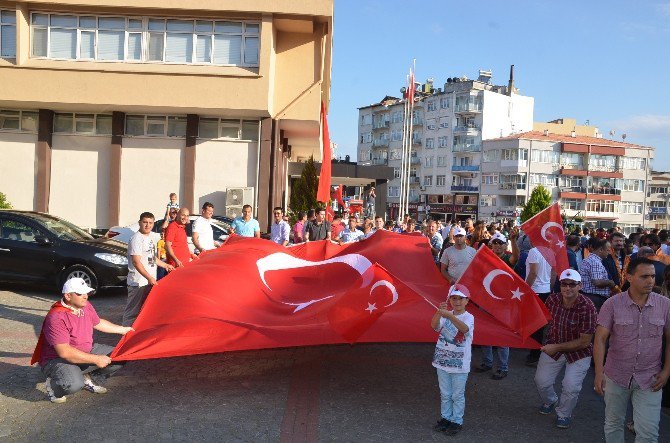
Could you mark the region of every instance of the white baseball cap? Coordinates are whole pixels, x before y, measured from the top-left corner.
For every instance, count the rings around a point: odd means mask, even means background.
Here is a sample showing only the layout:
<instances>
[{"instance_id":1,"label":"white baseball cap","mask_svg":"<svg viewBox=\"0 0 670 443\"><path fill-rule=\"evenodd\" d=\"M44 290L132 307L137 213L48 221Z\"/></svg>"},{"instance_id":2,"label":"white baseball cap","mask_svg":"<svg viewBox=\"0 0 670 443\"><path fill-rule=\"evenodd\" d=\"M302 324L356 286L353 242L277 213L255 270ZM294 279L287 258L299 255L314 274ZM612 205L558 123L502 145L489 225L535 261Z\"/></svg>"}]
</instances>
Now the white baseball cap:
<instances>
[{"instance_id":1,"label":"white baseball cap","mask_svg":"<svg viewBox=\"0 0 670 443\"><path fill-rule=\"evenodd\" d=\"M448 293L448 296L458 296L464 298L469 298L469 296L465 293L466 291L461 290L461 288L456 285L455 285L450 288L450 289Z\"/></svg>"},{"instance_id":2,"label":"white baseball cap","mask_svg":"<svg viewBox=\"0 0 670 443\"><path fill-rule=\"evenodd\" d=\"M503 243L507 243L507 238L501 233L496 231L491 238L491 241L498 240L502 241Z\"/></svg>"},{"instance_id":3,"label":"white baseball cap","mask_svg":"<svg viewBox=\"0 0 670 443\"><path fill-rule=\"evenodd\" d=\"M561 274L559 280L561 281L567 279L573 280L573 281L577 282L581 282L581 275L576 271L572 269L565 269Z\"/></svg>"},{"instance_id":4,"label":"white baseball cap","mask_svg":"<svg viewBox=\"0 0 670 443\"><path fill-rule=\"evenodd\" d=\"M466 231L461 227L457 227L453 229L453 236L460 236L458 235L464 236L466 235Z\"/></svg>"},{"instance_id":5,"label":"white baseball cap","mask_svg":"<svg viewBox=\"0 0 670 443\"><path fill-rule=\"evenodd\" d=\"M71 278L65 282L62 289L62 293L64 294L68 293L87 294L95 290L88 286L85 281L81 278Z\"/></svg>"}]
</instances>

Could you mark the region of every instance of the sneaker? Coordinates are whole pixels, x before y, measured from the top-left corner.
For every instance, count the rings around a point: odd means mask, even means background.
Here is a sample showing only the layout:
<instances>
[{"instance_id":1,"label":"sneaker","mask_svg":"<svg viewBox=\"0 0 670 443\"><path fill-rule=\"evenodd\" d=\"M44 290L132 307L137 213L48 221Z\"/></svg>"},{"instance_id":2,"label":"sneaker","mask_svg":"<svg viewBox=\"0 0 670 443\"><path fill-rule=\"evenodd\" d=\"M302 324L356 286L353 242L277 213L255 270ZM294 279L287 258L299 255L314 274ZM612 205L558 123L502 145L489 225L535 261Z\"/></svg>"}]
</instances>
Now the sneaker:
<instances>
[{"instance_id":1,"label":"sneaker","mask_svg":"<svg viewBox=\"0 0 670 443\"><path fill-rule=\"evenodd\" d=\"M570 427L571 422L571 418L567 417L557 417L556 424L557 427L562 429L566 429Z\"/></svg>"},{"instance_id":2,"label":"sneaker","mask_svg":"<svg viewBox=\"0 0 670 443\"><path fill-rule=\"evenodd\" d=\"M433 428L435 431L439 432L443 432L447 430L453 423L447 419L441 418L436 424Z\"/></svg>"},{"instance_id":3,"label":"sneaker","mask_svg":"<svg viewBox=\"0 0 670 443\"><path fill-rule=\"evenodd\" d=\"M540 406L539 411L540 414L546 415L550 414L554 409L556 402L549 404L544 403Z\"/></svg>"},{"instance_id":4,"label":"sneaker","mask_svg":"<svg viewBox=\"0 0 670 443\"><path fill-rule=\"evenodd\" d=\"M492 370L492 366L489 366L482 363L478 366L474 368L474 372L479 373L483 373Z\"/></svg>"},{"instance_id":5,"label":"sneaker","mask_svg":"<svg viewBox=\"0 0 670 443\"><path fill-rule=\"evenodd\" d=\"M84 377L84 389L90 392L98 394L103 394L107 393L107 389L105 387L97 385L93 382L90 376L91 375L85 374Z\"/></svg>"},{"instance_id":6,"label":"sneaker","mask_svg":"<svg viewBox=\"0 0 670 443\"><path fill-rule=\"evenodd\" d=\"M45 385L46 391L46 392L51 403L63 403L67 400L66 396L58 397L56 397L51 386L51 379L47 377Z\"/></svg>"},{"instance_id":7,"label":"sneaker","mask_svg":"<svg viewBox=\"0 0 670 443\"><path fill-rule=\"evenodd\" d=\"M445 433L452 436L457 434L462 430L462 426L461 424L453 423L452 424L449 428L446 429Z\"/></svg>"},{"instance_id":8,"label":"sneaker","mask_svg":"<svg viewBox=\"0 0 670 443\"><path fill-rule=\"evenodd\" d=\"M490 377L494 380L501 380L507 377L508 373L508 371L504 371L498 370Z\"/></svg>"}]
</instances>

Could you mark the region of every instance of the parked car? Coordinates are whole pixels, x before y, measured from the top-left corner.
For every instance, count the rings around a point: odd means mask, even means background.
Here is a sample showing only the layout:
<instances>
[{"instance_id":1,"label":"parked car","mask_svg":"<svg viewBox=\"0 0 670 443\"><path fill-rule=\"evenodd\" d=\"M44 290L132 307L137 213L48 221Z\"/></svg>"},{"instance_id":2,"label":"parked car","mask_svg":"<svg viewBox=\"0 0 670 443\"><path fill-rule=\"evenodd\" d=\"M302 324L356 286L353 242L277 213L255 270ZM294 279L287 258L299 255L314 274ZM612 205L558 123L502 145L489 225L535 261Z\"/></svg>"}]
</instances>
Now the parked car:
<instances>
[{"instance_id":1,"label":"parked car","mask_svg":"<svg viewBox=\"0 0 670 443\"><path fill-rule=\"evenodd\" d=\"M231 232L231 224L233 220L226 217L216 216L210 220L214 235L214 239L221 242L227 239ZM129 242L132 235L139 230L139 226L137 222L125 227L112 227L105 236L107 237L126 244ZM187 238L190 251L194 253L195 249L192 240L192 222L199 217L196 215L189 216L190 222L186 227ZM164 219L155 220L155 222L152 234L157 242L160 238L160 232Z\"/></svg>"},{"instance_id":2,"label":"parked car","mask_svg":"<svg viewBox=\"0 0 670 443\"><path fill-rule=\"evenodd\" d=\"M127 273L127 245L105 238L95 238L77 226L56 216L37 212L10 210L0 210L0 281L29 282L58 286L68 279L74 277L83 278L87 284L95 289L125 286Z\"/></svg>"}]
</instances>

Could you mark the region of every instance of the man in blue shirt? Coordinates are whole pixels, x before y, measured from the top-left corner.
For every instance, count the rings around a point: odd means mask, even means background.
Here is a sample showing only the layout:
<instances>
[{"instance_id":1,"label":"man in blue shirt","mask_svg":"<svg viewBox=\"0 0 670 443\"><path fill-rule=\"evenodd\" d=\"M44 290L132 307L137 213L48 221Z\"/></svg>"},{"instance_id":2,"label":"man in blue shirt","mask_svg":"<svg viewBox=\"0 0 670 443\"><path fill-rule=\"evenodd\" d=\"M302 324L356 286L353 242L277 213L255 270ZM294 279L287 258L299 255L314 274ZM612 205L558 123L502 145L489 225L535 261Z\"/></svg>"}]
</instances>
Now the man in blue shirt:
<instances>
[{"instance_id":1,"label":"man in blue shirt","mask_svg":"<svg viewBox=\"0 0 670 443\"><path fill-rule=\"evenodd\" d=\"M283 246L287 246L289 242L290 228L289 224L283 220L283 211L281 207L275 207L273 211L274 221L271 226L271 241L272 241Z\"/></svg>"},{"instance_id":2,"label":"man in blue shirt","mask_svg":"<svg viewBox=\"0 0 670 443\"><path fill-rule=\"evenodd\" d=\"M358 241L362 239L364 235L362 231L357 228L357 221L355 217L351 216L348 221L348 227L343 230L336 239L337 242L341 244L350 243Z\"/></svg>"},{"instance_id":3,"label":"man in blue shirt","mask_svg":"<svg viewBox=\"0 0 670 443\"><path fill-rule=\"evenodd\" d=\"M252 209L250 205L244 205L242 211L242 216L235 219L232 224L232 227L235 234L246 237L253 237L260 238L260 227L258 221L252 218Z\"/></svg>"}]
</instances>

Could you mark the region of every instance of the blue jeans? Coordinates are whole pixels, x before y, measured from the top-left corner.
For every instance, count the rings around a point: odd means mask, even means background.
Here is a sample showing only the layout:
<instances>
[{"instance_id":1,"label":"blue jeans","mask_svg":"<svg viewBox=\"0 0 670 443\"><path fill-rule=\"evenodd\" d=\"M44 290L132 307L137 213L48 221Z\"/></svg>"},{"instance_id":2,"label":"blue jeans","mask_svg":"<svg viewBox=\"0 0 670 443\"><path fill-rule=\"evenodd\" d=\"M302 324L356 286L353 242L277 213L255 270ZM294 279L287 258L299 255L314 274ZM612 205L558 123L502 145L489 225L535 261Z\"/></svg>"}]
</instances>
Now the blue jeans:
<instances>
[{"instance_id":1,"label":"blue jeans","mask_svg":"<svg viewBox=\"0 0 670 443\"><path fill-rule=\"evenodd\" d=\"M632 400L634 426L636 434L635 442L657 442L659 437L659 425L661 408L662 390L654 392L649 389L643 391L633 379L630 387L619 386L605 375L605 422L604 427L605 439L607 443L624 443L624 424L629 401Z\"/></svg>"},{"instance_id":2,"label":"blue jeans","mask_svg":"<svg viewBox=\"0 0 670 443\"><path fill-rule=\"evenodd\" d=\"M509 351L509 347L496 347L495 364L496 362L496 370L508 372ZM487 366L493 367L494 359L493 354L493 350L492 346L482 346L482 363Z\"/></svg>"},{"instance_id":3,"label":"blue jeans","mask_svg":"<svg viewBox=\"0 0 670 443\"><path fill-rule=\"evenodd\" d=\"M442 418L458 424L462 425L465 405L465 389L468 373L450 373L441 369L437 369L438 380L439 384L441 400L441 414Z\"/></svg>"}]
</instances>

